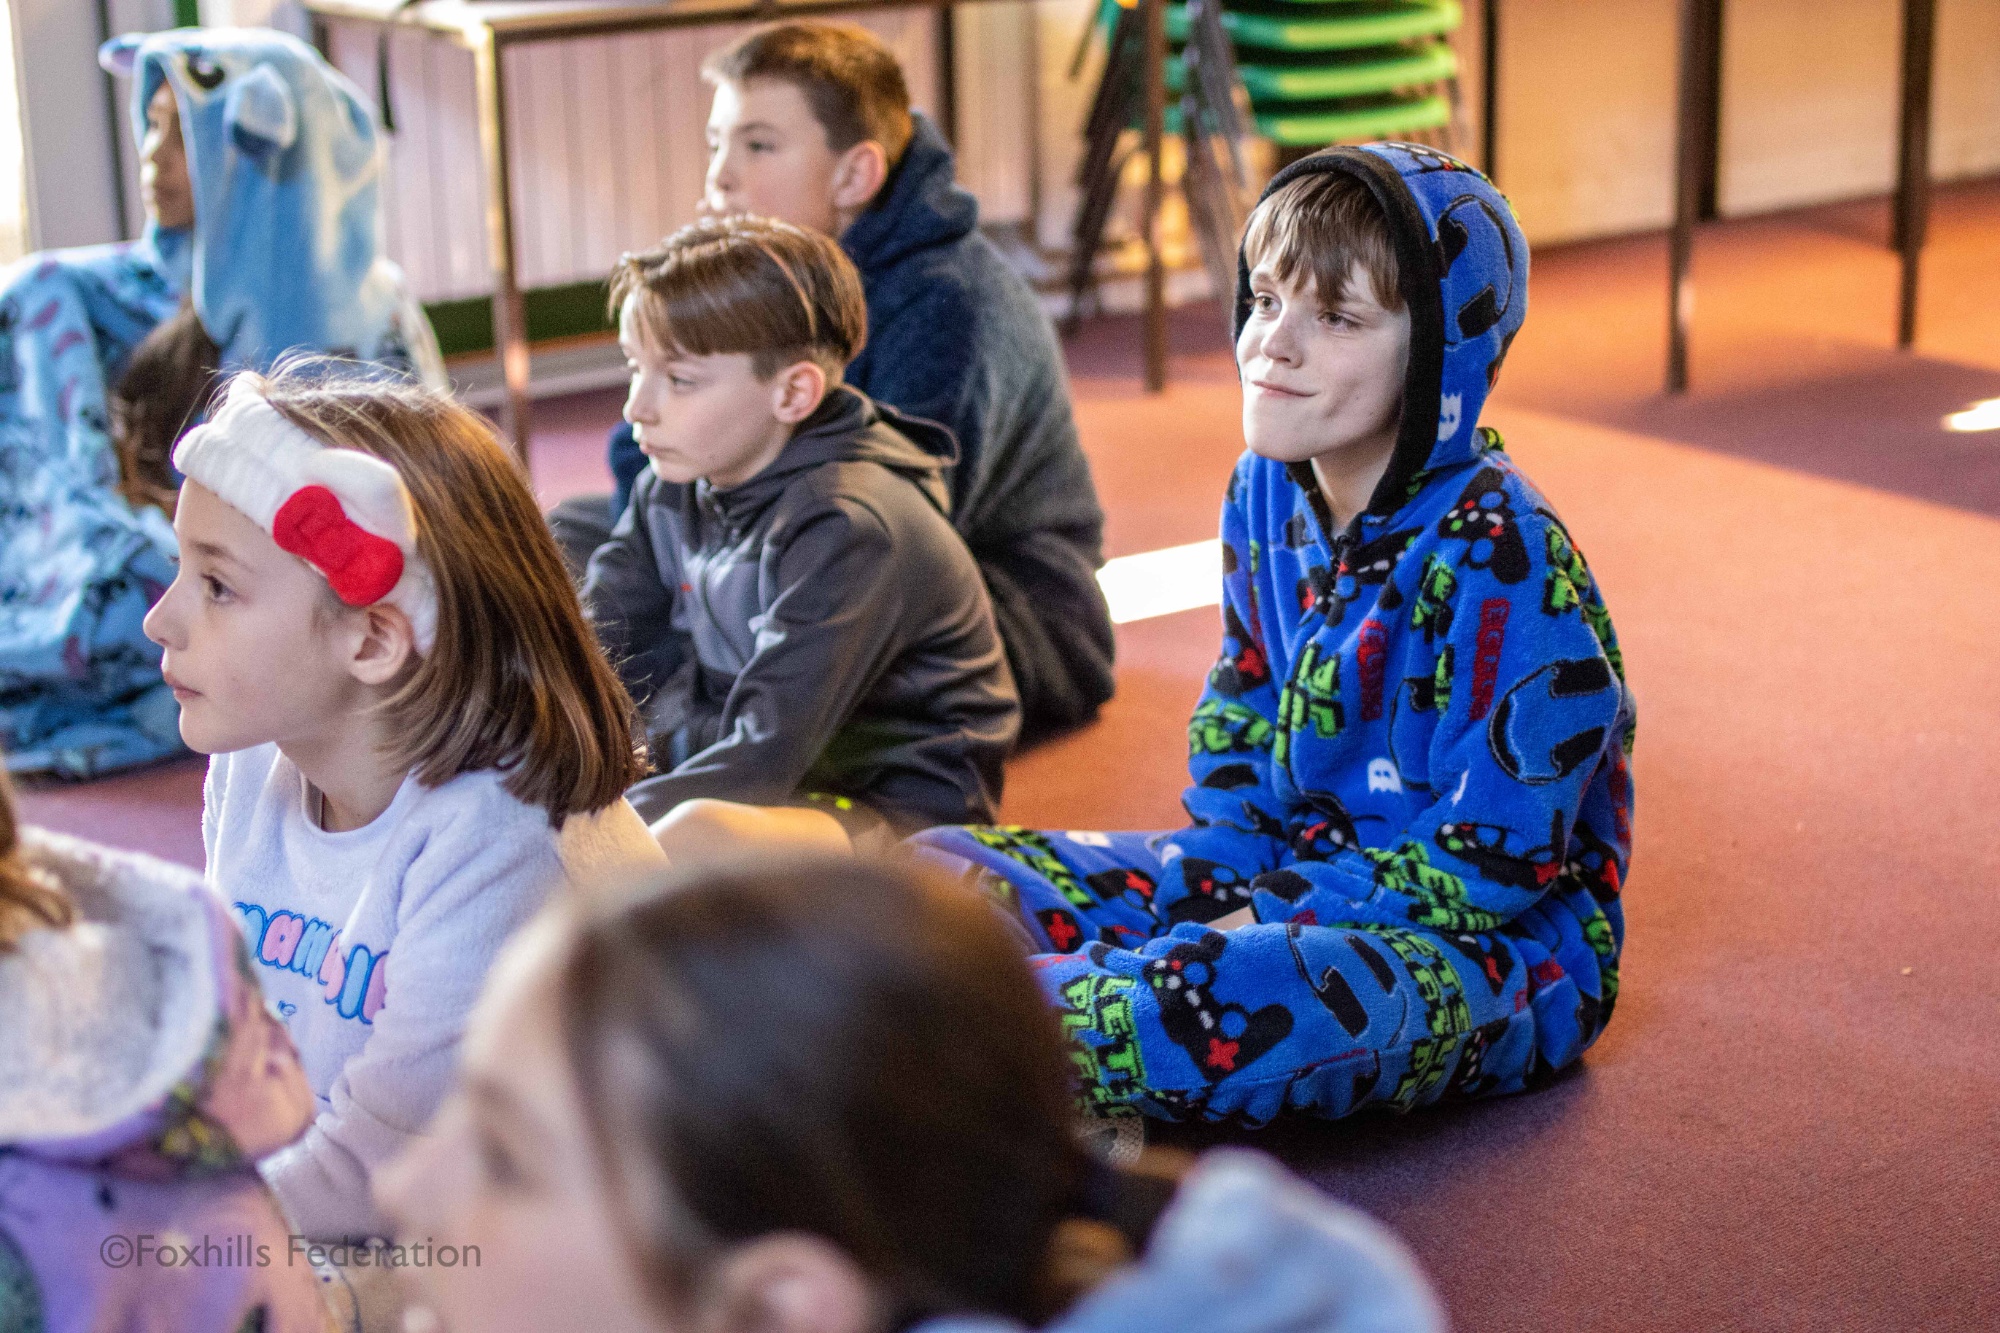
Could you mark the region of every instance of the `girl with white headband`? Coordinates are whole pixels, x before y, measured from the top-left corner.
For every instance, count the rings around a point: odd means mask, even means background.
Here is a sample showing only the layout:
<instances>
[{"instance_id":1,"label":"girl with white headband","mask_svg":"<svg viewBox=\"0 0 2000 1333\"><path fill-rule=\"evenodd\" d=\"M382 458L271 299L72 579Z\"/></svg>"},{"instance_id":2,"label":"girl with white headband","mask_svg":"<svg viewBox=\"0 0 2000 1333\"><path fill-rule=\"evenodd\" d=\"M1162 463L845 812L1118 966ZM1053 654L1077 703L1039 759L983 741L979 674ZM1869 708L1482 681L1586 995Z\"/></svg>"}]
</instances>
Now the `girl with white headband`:
<instances>
[{"instance_id":1,"label":"girl with white headband","mask_svg":"<svg viewBox=\"0 0 2000 1333\"><path fill-rule=\"evenodd\" d=\"M461 1027L496 949L554 887L661 856L622 792L638 777L629 699L592 638L552 540L512 460L476 415L421 386L328 379L294 368L236 377L212 420L183 437L173 460L186 479L175 522L182 555L178 577L148 616L189 747L211 754L203 821L208 876L234 906L262 982L297 1042L319 1111L306 1136L262 1165L299 1233L320 1238L382 1234L369 1194L369 1173L425 1124L446 1088Z\"/></svg>"}]
</instances>

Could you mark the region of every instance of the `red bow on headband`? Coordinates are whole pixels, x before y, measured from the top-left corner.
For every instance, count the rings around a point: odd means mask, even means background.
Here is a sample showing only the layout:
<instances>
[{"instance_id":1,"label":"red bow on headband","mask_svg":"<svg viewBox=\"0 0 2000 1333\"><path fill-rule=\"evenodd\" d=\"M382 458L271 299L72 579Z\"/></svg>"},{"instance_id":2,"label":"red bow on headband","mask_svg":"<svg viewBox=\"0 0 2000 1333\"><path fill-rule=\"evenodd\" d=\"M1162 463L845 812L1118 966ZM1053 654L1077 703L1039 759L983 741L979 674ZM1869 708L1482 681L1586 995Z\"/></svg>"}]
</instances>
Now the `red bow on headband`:
<instances>
[{"instance_id":1,"label":"red bow on headband","mask_svg":"<svg viewBox=\"0 0 2000 1333\"><path fill-rule=\"evenodd\" d=\"M279 548L305 559L323 573L339 600L350 606L367 606L387 596L400 580L404 566L403 553L395 543L371 533L354 523L346 514L334 492L321 485L308 485L291 494L274 516L272 534Z\"/></svg>"}]
</instances>

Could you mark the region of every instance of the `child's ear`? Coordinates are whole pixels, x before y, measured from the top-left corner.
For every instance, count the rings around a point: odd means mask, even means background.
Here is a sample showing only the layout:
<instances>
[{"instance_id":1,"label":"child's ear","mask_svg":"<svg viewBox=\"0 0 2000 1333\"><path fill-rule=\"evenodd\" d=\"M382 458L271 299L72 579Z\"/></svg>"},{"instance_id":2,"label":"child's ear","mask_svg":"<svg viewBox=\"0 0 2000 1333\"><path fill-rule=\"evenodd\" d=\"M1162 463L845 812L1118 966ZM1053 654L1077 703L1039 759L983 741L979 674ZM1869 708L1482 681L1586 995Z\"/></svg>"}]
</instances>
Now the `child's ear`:
<instances>
[{"instance_id":1,"label":"child's ear","mask_svg":"<svg viewBox=\"0 0 2000 1333\"><path fill-rule=\"evenodd\" d=\"M400 608L387 603L377 603L359 609L355 636L352 640L348 666L350 673L365 686L385 686L396 680L416 654L414 630L408 618Z\"/></svg>"},{"instance_id":2,"label":"child's ear","mask_svg":"<svg viewBox=\"0 0 2000 1333\"><path fill-rule=\"evenodd\" d=\"M829 377L821 366L811 360L802 360L780 369L773 378L771 388L773 414L778 421L788 425L795 425L804 420L816 410L829 388Z\"/></svg>"},{"instance_id":3,"label":"child's ear","mask_svg":"<svg viewBox=\"0 0 2000 1333\"><path fill-rule=\"evenodd\" d=\"M858 211L868 206L885 183L888 173L886 151L880 143L870 139L864 139L841 154L835 166L831 203L837 211Z\"/></svg>"},{"instance_id":4,"label":"child's ear","mask_svg":"<svg viewBox=\"0 0 2000 1333\"><path fill-rule=\"evenodd\" d=\"M694 1322L703 1333L859 1333L880 1326L880 1304L865 1276L846 1254L820 1237L782 1231L738 1246L720 1259Z\"/></svg>"}]
</instances>

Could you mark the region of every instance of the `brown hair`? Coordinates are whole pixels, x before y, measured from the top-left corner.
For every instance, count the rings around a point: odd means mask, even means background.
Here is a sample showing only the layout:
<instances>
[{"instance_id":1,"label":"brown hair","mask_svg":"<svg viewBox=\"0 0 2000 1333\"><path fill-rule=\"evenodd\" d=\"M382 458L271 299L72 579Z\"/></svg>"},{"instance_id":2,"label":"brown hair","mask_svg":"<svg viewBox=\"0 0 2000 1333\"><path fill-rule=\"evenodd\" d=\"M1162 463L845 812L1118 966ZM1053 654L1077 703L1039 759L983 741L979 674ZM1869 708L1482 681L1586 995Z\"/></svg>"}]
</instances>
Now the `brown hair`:
<instances>
[{"instance_id":1,"label":"brown hair","mask_svg":"<svg viewBox=\"0 0 2000 1333\"><path fill-rule=\"evenodd\" d=\"M1363 181L1342 171L1322 171L1304 174L1286 183L1258 205L1248 220L1243 241L1244 262L1250 270L1268 261L1280 282L1293 283L1303 273L1311 277L1320 306L1331 309L1345 298L1353 268L1358 264L1369 277L1376 299L1389 311L1405 307L1398 262L1384 209Z\"/></svg>"},{"instance_id":2,"label":"brown hair","mask_svg":"<svg viewBox=\"0 0 2000 1333\"><path fill-rule=\"evenodd\" d=\"M711 83L745 83L758 77L787 81L802 90L834 153L841 153L867 139L881 144L891 168L899 162L913 134L911 101L903 71L894 54L872 31L853 23L792 21L755 30L711 55L703 62L702 75Z\"/></svg>"},{"instance_id":3,"label":"brown hair","mask_svg":"<svg viewBox=\"0 0 2000 1333\"><path fill-rule=\"evenodd\" d=\"M4 768L0 765L0 953L11 949L24 933L35 927L65 927L75 918L73 906L57 882L27 866L20 857L17 814L11 785Z\"/></svg>"},{"instance_id":4,"label":"brown hair","mask_svg":"<svg viewBox=\"0 0 2000 1333\"><path fill-rule=\"evenodd\" d=\"M410 382L358 376L344 363L300 358L252 380L262 397L293 423L330 445L371 453L395 467L409 491L415 512L417 549L436 583L436 639L384 702L394 760L431 787L473 770L502 769L507 790L525 803L542 807L557 828L569 814L605 809L646 772L634 748L634 706L594 638L556 546L514 459L481 418L441 393Z\"/></svg>"},{"instance_id":5,"label":"brown hair","mask_svg":"<svg viewBox=\"0 0 2000 1333\"><path fill-rule=\"evenodd\" d=\"M865 343L868 316L858 270L833 239L785 222L747 215L702 220L680 228L654 249L621 256L610 278L610 312L615 321L629 296L641 295L636 313L642 330L661 347L682 354L750 353L755 374L765 380L783 366L810 358L835 382Z\"/></svg>"},{"instance_id":6,"label":"brown hair","mask_svg":"<svg viewBox=\"0 0 2000 1333\"><path fill-rule=\"evenodd\" d=\"M846 859L749 861L693 873L659 871L640 894L597 907L576 926L557 978L563 1038L608 1187L623 1217L638 1270L669 1311L686 1307L722 1249L777 1231L813 1233L840 1248L883 1294L898 1325L947 1310L989 1311L1039 1324L1070 1293L1051 1290L1052 1245L1087 1172L1075 1137L1065 1045L1018 946L986 898L900 866Z\"/></svg>"},{"instance_id":7,"label":"brown hair","mask_svg":"<svg viewBox=\"0 0 2000 1333\"><path fill-rule=\"evenodd\" d=\"M120 468L120 490L133 507L154 503L172 516L178 496L170 459L175 442L203 413L220 375L220 350L185 300L177 313L153 329L134 350L110 397L112 434Z\"/></svg>"}]
</instances>

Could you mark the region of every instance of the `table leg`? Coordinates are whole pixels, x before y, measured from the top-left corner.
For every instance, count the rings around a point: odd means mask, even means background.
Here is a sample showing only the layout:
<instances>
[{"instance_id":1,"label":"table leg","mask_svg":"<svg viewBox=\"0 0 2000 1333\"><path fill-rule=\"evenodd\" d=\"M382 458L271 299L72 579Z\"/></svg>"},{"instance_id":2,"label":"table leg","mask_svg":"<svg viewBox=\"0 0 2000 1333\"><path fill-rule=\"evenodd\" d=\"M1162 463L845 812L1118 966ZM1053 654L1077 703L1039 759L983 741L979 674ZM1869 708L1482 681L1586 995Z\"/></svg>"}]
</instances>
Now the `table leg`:
<instances>
[{"instance_id":1,"label":"table leg","mask_svg":"<svg viewBox=\"0 0 2000 1333\"><path fill-rule=\"evenodd\" d=\"M1144 122L1145 148L1149 169L1144 202L1143 230L1147 252L1144 325L1144 384L1149 393L1164 390L1167 366L1164 257L1159 233L1164 191L1163 158L1165 103L1165 63L1168 51L1165 28L1165 0L1141 0L1145 16L1144 67Z\"/></svg>"},{"instance_id":2,"label":"table leg","mask_svg":"<svg viewBox=\"0 0 2000 1333\"><path fill-rule=\"evenodd\" d=\"M493 313L494 337L506 387L501 428L525 468L527 464L532 430L528 391L530 363L524 309L518 278L511 197L506 114L506 91L501 60L502 47L490 29L479 29L471 36L475 67L481 152L485 175L489 261L494 276Z\"/></svg>"},{"instance_id":3,"label":"table leg","mask_svg":"<svg viewBox=\"0 0 2000 1333\"><path fill-rule=\"evenodd\" d=\"M1914 345L1921 253L1926 237L1929 202L1929 163L1931 100L1935 45L1936 0L1903 0L1901 102L1897 183L1894 205L1894 238L1900 254L1900 272L1897 343L1900 349Z\"/></svg>"},{"instance_id":4,"label":"table leg","mask_svg":"<svg viewBox=\"0 0 2000 1333\"><path fill-rule=\"evenodd\" d=\"M1706 197L1712 195L1715 170L1720 32L1721 0L1680 0L1674 211L1669 234L1669 297L1666 389L1670 393L1684 393L1688 384L1689 343L1694 302L1691 268L1694 229Z\"/></svg>"},{"instance_id":5,"label":"table leg","mask_svg":"<svg viewBox=\"0 0 2000 1333\"><path fill-rule=\"evenodd\" d=\"M956 58L955 8L948 3L934 9L934 29L933 56L936 67L937 104L935 110L938 127L949 144L958 150L958 96Z\"/></svg>"},{"instance_id":6,"label":"table leg","mask_svg":"<svg viewBox=\"0 0 2000 1333\"><path fill-rule=\"evenodd\" d=\"M1482 0L1481 168L1488 178L1497 184L1499 44L1500 38L1500 0Z\"/></svg>"}]
</instances>

